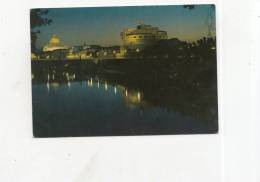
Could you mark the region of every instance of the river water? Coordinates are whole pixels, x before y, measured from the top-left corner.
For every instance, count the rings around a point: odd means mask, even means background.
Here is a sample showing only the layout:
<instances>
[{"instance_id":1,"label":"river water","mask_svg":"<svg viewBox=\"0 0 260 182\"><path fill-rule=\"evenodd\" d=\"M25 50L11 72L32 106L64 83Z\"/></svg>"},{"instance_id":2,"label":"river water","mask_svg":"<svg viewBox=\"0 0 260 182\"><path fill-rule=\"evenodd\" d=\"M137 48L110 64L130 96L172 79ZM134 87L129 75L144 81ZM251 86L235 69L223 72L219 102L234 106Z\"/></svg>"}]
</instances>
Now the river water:
<instances>
[{"instance_id":1,"label":"river water","mask_svg":"<svg viewBox=\"0 0 260 182\"><path fill-rule=\"evenodd\" d=\"M124 72L108 71L105 73L91 73L84 71L79 72L74 69L65 69L66 65L60 69L55 65L54 68L42 69L46 71L41 72L37 71L32 71L32 93L33 115L33 128L35 137L56 137L79 136L105 136L128 135L179 134L193 134L216 133L218 129L217 118L217 104L216 83L210 83L213 81L203 81L198 78L189 82L183 81L177 77L182 72L176 72L168 73L164 76L156 74L129 75Z\"/></svg>"}]
</instances>

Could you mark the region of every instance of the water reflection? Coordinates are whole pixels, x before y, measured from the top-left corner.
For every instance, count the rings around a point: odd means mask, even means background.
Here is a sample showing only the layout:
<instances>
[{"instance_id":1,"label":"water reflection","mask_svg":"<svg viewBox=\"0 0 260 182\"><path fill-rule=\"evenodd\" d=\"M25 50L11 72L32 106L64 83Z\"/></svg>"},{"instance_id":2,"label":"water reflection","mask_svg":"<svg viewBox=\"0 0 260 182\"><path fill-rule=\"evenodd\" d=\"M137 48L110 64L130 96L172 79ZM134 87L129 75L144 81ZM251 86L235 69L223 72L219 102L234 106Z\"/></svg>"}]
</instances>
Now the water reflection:
<instances>
[{"instance_id":1,"label":"water reflection","mask_svg":"<svg viewBox=\"0 0 260 182\"><path fill-rule=\"evenodd\" d=\"M109 85L113 91L114 94L117 95L119 91L122 97L123 103L129 108L133 108L140 107L140 106L144 107L143 94L141 91L136 89L132 90L122 85L117 85L106 80L102 80L100 81L98 76L96 74L95 78L97 79L93 79L91 76L88 80L87 78L86 84L88 88L93 88L94 86L98 89L103 89L104 91L108 91ZM50 78L49 74L47 74L47 81L46 85L49 92L50 89L57 89L60 85L60 83L56 82L54 82L56 77L52 76L52 80L48 79ZM75 73L73 74L69 74L68 72L62 75L65 75L63 82L64 81L70 89L71 86L71 81L75 80Z\"/></svg>"},{"instance_id":2,"label":"water reflection","mask_svg":"<svg viewBox=\"0 0 260 182\"><path fill-rule=\"evenodd\" d=\"M111 86L115 95L120 91L122 94L125 105L131 107L136 106L140 106L145 109L145 106L149 105L148 109L152 106L157 107L164 107L169 110L178 111L181 109L181 112L189 112L197 117L211 117L207 110L212 109L217 113L217 100L216 91L213 84L206 87L199 82L201 81L195 81L191 82L190 87L180 82L171 83L172 78L153 79L151 75L151 79L142 81L136 77L117 79L117 75L87 74L89 73L80 74L69 71L64 71L61 73L55 70L50 70L46 73L33 72L32 75L34 84L40 83L45 81L48 91L52 88L57 88L61 84L66 84L70 89L71 85L71 82L84 80L84 78L87 78L87 86L91 88L95 84L98 89L102 88L106 91L108 91L109 84ZM47 77L47 81L43 79ZM146 104L143 103L144 99Z\"/></svg>"},{"instance_id":3,"label":"water reflection","mask_svg":"<svg viewBox=\"0 0 260 182\"><path fill-rule=\"evenodd\" d=\"M117 94L117 88L118 87L114 86L114 93Z\"/></svg>"},{"instance_id":4,"label":"water reflection","mask_svg":"<svg viewBox=\"0 0 260 182\"><path fill-rule=\"evenodd\" d=\"M93 81L91 77L89 81L88 79L87 82L88 87L92 87L93 85Z\"/></svg>"},{"instance_id":5,"label":"water reflection","mask_svg":"<svg viewBox=\"0 0 260 182\"><path fill-rule=\"evenodd\" d=\"M90 70L82 66L64 66L61 64L56 63L52 65L32 65L32 72L33 94L33 100L37 101L41 98L49 99L50 104L56 99L62 97L66 97L60 100L68 100L68 102L79 99L77 102L81 102L82 111L77 109L77 103L70 112L79 114L75 118L80 117L84 112L85 105L92 104L91 111L91 115L99 111L99 120L111 120L115 121L133 117L132 115L136 115L135 121L143 122L147 120L164 122L169 121L176 122L186 121L188 116L189 121L196 120L197 123L191 123L196 133L209 133L217 130L217 97L216 76L214 70L207 69L203 72L194 72L190 70L186 71L180 67L175 71L168 65L158 70L158 66L150 70L144 70L136 72L136 67L131 70L124 70L120 68L120 72L102 68L95 71L95 67ZM52 90L56 90L56 97L54 98L50 95L46 95L38 96L42 92L38 90L45 83L49 94ZM179 131L181 133L193 133L191 126L187 127L184 123L176 125L176 131L179 127L190 128ZM150 113L146 120L135 114L138 110L146 113ZM70 95L64 96L65 88L61 85L66 85L70 90ZM66 110L66 103L63 102L57 107ZM175 113L179 113L183 116L177 119L172 116L170 116ZM35 102L33 106L37 108L43 107L40 102ZM108 111L113 114L113 118L104 118ZM206 130L197 131L198 128L202 123ZM85 96L79 94L87 86L88 92L82 92ZM52 111L48 110L49 106L46 106L44 115ZM123 106L131 110L129 113L123 110ZM172 131L169 122L165 127ZM109 108L104 106L109 103L112 103ZM96 104L102 102L99 109ZM88 102L83 102L86 95ZM40 111L33 115L41 115ZM92 116L93 120L97 116ZM117 104L123 104L118 107ZM117 124L122 127L120 123Z\"/></svg>"},{"instance_id":6,"label":"water reflection","mask_svg":"<svg viewBox=\"0 0 260 182\"><path fill-rule=\"evenodd\" d=\"M112 92L113 92L116 96L119 92L122 97L123 102L124 100L125 105L129 107L130 108L136 107L141 105L142 100L143 96L143 92L142 94L141 91L137 90L127 90L129 89L122 85L117 85L113 83L109 83L108 81L104 80L99 80L98 76L97 75L95 80L91 77L86 81L87 85L87 87L91 89L92 88L95 86L98 90L101 89L103 89L106 93L109 89L110 86ZM107 95L108 97L111 95Z\"/></svg>"},{"instance_id":7,"label":"water reflection","mask_svg":"<svg viewBox=\"0 0 260 182\"><path fill-rule=\"evenodd\" d=\"M58 89L60 85L60 83L56 82L49 82L49 80L46 84L47 90L49 91L51 89Z\"/></svg>"},{"instance_id":8,"label":"water reflection","mask_svg":"<svg viewBox=\"0 0 260 182\"><path fill-rule=\"evenodd\" d=\"M50 89L50 86L48 81L46 85L49 92Z\"/></svg>"},{"instance_id":9,"label":"water reflection","mask_svg":"<svg viewBox=\"0 0 260 182\"><path fill-rule=\"evenodd\" d=\"M140 107L144 106L144 102L146 101L142 100L142 99L140 91L134 90L129 90L128 92L126 88L125 93L123 96L124 96L124 101L125 105L129 107L130 108Z\"/></svg>"},{"instance_id":10,"label":"water reflection","mask_svg":"<svg viewBox=\"0 0 260 182\"><path fill-rule=\"evenodd\" d=\"M105 88L106 92L108 89L108 85L106 81L105 82Z\"/></svg>"}]
</instances>

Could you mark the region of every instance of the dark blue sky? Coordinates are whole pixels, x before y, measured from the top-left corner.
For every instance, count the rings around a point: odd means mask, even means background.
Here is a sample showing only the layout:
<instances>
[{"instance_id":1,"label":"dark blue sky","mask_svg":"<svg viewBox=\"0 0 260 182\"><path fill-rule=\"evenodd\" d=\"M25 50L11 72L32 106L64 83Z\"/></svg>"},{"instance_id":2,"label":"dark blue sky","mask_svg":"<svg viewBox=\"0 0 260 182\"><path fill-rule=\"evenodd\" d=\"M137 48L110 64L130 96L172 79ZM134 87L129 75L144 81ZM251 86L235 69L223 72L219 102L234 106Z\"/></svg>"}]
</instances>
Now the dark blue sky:
<instances>
[{"instance_id":1,"label":"dark blue sky","mask_svg":"<svg viewBox=\"0 0 260 182\"><path fill-rule=\"evenodd\" d=\"M187 40L189 41L197 39L207 35L207 27L206 23L207 19L207 14L212 10L210 5L196 5L194 10L183 9L183 6L178 6L147 6L125 7L109 7L87 8L59 8L49 9L49 14L46 16L54 21L49 25L40 28L41 33L39 34L37 42L37 47L40 47L46 44L49 40L52 34L56 34L60 39L61 43L68 46L77 45L85 43L89 44L110 45L120 45L120 33L123 28L130 28L135 27L141 21L147 24L160 27L160 29L167 31L169 38L178 38L182 40Z\"/></svg>"}]
</instances>

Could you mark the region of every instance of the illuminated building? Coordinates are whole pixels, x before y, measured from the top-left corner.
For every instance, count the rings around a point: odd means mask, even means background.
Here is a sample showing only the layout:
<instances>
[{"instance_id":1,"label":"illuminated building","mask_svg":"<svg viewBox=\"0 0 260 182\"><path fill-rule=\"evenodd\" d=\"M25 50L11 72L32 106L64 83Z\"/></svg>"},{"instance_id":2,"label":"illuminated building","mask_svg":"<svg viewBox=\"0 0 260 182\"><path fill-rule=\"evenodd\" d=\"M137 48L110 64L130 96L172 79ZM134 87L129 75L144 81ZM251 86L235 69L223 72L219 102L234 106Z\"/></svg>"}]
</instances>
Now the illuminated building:
<instances>
[{"instance_id":1,"label":"illuminated building","mask_svg":"<svg viewBox=\"0 0 260 182\"><path fill-rule=\"evenodd\" d=\"M43 50L44 54L43 55L44 59L49 60L64 60L66 52L67 52L68 48L68 47L63 45L60 43L60 39L55 35L52 35L52 36L48 44L43 47Z\"/></svg>"},{"instance_id":2,"label":"illuminated building","mask_svg":"<svg viewBox=\"0 0 260 182\"><path fill-rule=\"evenodd\" d=\"M127 49L134 50L137 52L138 52L144 48L145 47L153 44L163 39L167 39L167 32L159 29L158 27L154 27L150 25L143 24L139 24L136 28L130 28L124 29L121 33L121 38L123 42L123 47Z\"/></svg>"},{"instance_id":3,"label":"illuminated building","mask_svg":"<svg viewBox=\"0 0 260 182\"><path fill-rule=\"evenodd\" d=\"M38 56L34 53L31 53L31 60L38 60Z\"/></svg>"},{"instance_id":4,"label":"illuminated building","mask_svg":"<svg viewBox=\"0 0 260 182\"><path fill-rule=\"evenodd\" d=\"M64 50L68 49L67 46L65 46L61 44L60 45L60 40L56 35L52 35L52 36L48 44L43 47L43 51L45 52L49 52L59 50Z\"/></svg>"}]
</instances>

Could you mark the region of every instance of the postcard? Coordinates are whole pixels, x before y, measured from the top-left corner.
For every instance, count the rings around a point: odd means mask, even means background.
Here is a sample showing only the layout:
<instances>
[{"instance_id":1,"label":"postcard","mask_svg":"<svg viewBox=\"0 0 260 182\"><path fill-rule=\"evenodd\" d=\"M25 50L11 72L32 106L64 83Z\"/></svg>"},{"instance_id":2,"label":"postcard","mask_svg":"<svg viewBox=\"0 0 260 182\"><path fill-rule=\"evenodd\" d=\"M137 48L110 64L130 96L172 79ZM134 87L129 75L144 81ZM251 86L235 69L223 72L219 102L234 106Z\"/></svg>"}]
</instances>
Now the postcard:
<instances>
[{"instance_id":1,"label":"postcard","mask_svg":"<svg viewBox=\"0 0 260 182\"><path fill-rule=\"evenodd\" d=\"M113 136L146 135L202 134L213 134L218 132L218 112L216 34L215 5L210 4L197 5L140 6L112 7L60 8L31 9L30 13L31 33L31 63L33 122L33 137L65 137L88 136Z\"/></svg>"}]
</instances>

